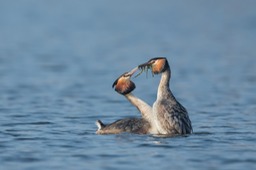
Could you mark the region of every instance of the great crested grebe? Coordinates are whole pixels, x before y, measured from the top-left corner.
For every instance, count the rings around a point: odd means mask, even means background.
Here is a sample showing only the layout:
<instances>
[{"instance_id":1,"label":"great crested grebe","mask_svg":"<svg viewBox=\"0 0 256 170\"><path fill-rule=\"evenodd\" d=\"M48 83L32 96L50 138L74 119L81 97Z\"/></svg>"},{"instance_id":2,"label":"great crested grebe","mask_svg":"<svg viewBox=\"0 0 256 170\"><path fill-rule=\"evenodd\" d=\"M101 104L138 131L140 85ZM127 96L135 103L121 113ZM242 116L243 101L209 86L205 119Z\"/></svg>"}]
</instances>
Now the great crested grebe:
<instances>
[{"instance_id":1,"label":"great crested grebe","mask_svg":"<svg viewBox=\"0 0 256 170\"><path fill-rule=\"evenodd\" d=\"M169 87L169 83L171 76L171 71L167 59L164 57L151 58L148 62L147 62L138 66L142 71L146 69L151 69L153 74L162 74L157 93L157 98L153 105L153 113L156 127L157 127L159 134L167 135L182 134L189 134L193 132L191 122L189 118L188 114L186 110L176 99L172 93Z\"/></svg>"},{"instance_id":2,"label":"great crested grebe","mask_svg":"<svg viewBox=\"0 0 256 170\"><path fill-rule=\"evenodd\" d=\"M148 133L152 134L156 134L158 133L155 124L154 126L155 121L154 120L152 107L144 101L139 98L135 96L131 93L135 88L135 84L130 80L131 76L138 70L138 67L137 67L128 72L127 72L123 74L113 83L112 87L119 93L125 96L129 102L137 108L141 114L142 118L146 120L150 123L150 128L148 129Z\"/></svg>"},{"instance_id":3,"label":"great crested grebe","mask_svg":"<svg viewBox=\"0 0 256 170\"><path fill-rule=\"evenodd\" d=\"M148 129L150 129L150 125L149 122L142 118L124 118L126 119L121 119L114 122L106 125L104 124L99 120L96 121L96 125L98 126L98 131L97 129L96 134L117 134L127 132L127 133L144 134L148 134Z\"/></svg>"},{"instance_id":4,"label":"great crested grebe","mask_svg":"<svg viewBox=\"0 0 256 170\"><path fill-rule=\"evenodd\" d=\"M129 101L139 109L142 115L142 118L127 118L119 120L116 121L107 125L104 124L99 120L96 121L96 125L98 126L98 130L95 132L98 134L116 134L124 132L143 134L152 133L152 128L150 123L147 119L147 118L148 117L143 115L147 115L146 111L150 111L151 114L152 112L152 108L144 102L141 100L132 95L131 93L136 87L134 83L130 80L131 76L136 72L137 68L136 68L131 71L123 74L115 81L112 87L119 93L127 97Z\"/></svg>"}]
</instances>

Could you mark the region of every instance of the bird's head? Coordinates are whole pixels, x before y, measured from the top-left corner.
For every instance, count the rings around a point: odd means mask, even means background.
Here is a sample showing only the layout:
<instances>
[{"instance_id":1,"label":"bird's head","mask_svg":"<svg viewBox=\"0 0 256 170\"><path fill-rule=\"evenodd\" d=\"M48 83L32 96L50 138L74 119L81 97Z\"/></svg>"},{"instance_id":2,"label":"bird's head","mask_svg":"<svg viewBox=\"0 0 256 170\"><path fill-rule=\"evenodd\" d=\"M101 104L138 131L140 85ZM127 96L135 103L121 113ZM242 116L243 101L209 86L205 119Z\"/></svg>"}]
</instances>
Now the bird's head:
<instances>
[{"instance_id":1,"label":"bird's head","mask_svg":"<svg viewBox=\"0 0 256 170\"><path fill-rule=\"evenodd\" d=\"M125 95L133 91L136 87L134 83L130 79L133 74L137 71L138 67L135 68L129 72L127 72L123 74L118 78L115 81L112 86L115 90L116 91L121 94L124 95Z\"/></svg>"},{"instance_id":2,"label":"bird's head","mask_svg":"<svg viewBox=\"0 0 256 170\"><path fill-rule=\"evenodd\" d=\"M151 59L147 62L138 66L138 67L141 71L142 72L146 70L151 69L153 75L154 74L159 74L163 72L168 68L169 68L169 65L167 59L164 57L156 57Z\"/></svg>"}]
</instances>

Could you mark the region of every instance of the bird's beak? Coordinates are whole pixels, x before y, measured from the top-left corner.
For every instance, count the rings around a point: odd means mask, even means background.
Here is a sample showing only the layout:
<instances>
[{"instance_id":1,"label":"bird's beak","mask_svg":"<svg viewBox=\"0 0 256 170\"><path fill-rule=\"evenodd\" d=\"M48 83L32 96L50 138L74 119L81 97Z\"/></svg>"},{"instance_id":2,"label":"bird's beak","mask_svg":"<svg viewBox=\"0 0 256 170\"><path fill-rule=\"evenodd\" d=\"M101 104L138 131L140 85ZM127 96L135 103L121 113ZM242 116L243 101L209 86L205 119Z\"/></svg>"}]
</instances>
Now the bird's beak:
<instances>
[{"instance_id":1,"label":"bird's beak","mask_svg":"<svg viewBox=\"0 0 256 170\"><path fill-rule=\"evenodd\" d=\"M140 68L136 67L129 72L127 73L131 76Z\"/></svg>"},{"instance_id":2,"label":"bird's beak","mask_svg":"<svg viewBox=\"0 0 256 170\"><path fill-rule=\"evenodd\" d=\"M147 68L151 67L151 66L153 63L151 60L147 62L139 65L138 68L139 69L141 70Z\"/></svg>"},{"instance_id":3,"label":"bird's beak","mask_svg":"<svg viewBox=\"0 0 256 170\"><path fill-rule=\"evenodd\" d=\"M139 73L134 77L138 77L141 73L142 75L142 72L146 71L147 73L150 68L151 70L152 72L152 66L153 62L150 60L148 62L141 64L138 66L138 69L141 70L140 73ZM154 75L153 72L152 73L152 77Z\"/></svg>"},{"instance_id":4,"label":"bird's beak","mask_svg":"<svg viewBox=\"0 0 256 170\"><path fill-rule=\"evenodd\" d=\"M130 78L138 69L138 67L136 67L130 71L123 74L115 80L112 86L113 89L116 85L119 79L125 74L129 76Z\"/></svg>"}]
</instances>

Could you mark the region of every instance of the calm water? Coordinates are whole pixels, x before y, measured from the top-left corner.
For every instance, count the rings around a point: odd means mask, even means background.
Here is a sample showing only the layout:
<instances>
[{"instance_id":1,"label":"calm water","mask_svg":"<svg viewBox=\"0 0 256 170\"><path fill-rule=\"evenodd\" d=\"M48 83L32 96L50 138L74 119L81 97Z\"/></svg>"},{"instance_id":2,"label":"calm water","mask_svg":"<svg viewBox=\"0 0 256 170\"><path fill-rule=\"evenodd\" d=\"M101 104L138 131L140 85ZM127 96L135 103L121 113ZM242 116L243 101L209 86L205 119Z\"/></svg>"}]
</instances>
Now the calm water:
<instances>
[{"instance_id":1,"label":"calm water","mask_svg":"<svg viewBox=\"0 0 256 170\"><path fill-rule=\"evenodd\" d=\"M49 169L208 169L251 169L256 168L256 50L256 1L173 1L135 1L131 2L111 1L32 1L0 1L0 146L0 169L38 170ZM187 137L161 138L148 135L121 134L100 136L95 134L96 129L95 120L100 119L107 123L124 117L139 116L139 112L111 88L112 83L120 74L155 56L167 56L172 70L171 88L176 96L189 112L195 133ZM133 79L137 86L135 94L151 104L155 101L159 76L152 77L144 75Z\"/></svg>"}]
</instances>

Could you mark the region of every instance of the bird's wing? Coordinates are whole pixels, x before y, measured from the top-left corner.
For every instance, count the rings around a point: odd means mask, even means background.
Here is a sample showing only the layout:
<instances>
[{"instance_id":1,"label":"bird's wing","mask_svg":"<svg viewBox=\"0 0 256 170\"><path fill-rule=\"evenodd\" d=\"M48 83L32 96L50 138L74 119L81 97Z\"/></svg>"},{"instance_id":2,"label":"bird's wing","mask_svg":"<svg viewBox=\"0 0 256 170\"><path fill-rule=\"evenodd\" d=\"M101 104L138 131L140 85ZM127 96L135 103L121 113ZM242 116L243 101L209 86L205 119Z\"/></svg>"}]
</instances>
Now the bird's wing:
<instances>
[{"instance_id":1,"label":"bird's wing","mask_svg":"<svg viewBox=\"0 0 256 170\"><path fill-rule=\"evenodd\" d=\"M168 102L164 102L160 105L162 106L158 108L157 118L162 122L162 126L170 133L176 132L180 134L183 134L190 133L192 129L191 124L191 122L188 116L186 109L179 103L172 104Z\"/></svg>"}]
</instances>

